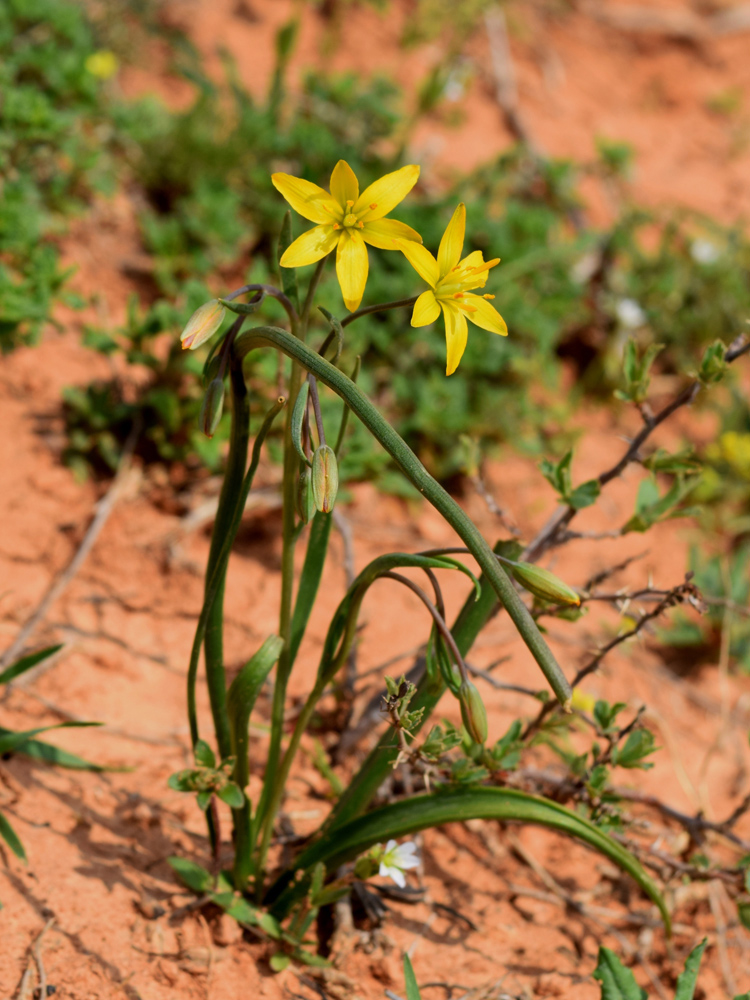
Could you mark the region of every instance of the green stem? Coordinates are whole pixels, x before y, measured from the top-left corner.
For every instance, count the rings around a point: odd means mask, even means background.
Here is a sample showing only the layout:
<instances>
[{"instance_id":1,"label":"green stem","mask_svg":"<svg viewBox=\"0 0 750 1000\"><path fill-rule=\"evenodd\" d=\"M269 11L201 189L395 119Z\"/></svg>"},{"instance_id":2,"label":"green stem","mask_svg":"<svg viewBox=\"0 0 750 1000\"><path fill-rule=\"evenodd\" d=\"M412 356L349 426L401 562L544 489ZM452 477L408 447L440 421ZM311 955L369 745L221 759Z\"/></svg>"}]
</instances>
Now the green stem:
<instances>
[{"instance_id":1,"label":"green stem","mask_svg":"<svg viewBox=\"0 0 750 1000\"><path fill-rule=\"evenodd\" d=\"M187 696L191 740L193 747L199 738L197 719L196 698L196 682L201 648L205 635L209 611L215 600L234 539L240 524L245 505L259 461L261 449L273 421L286 402L281 396L268 411L254 442L250 466L246 474L230 531L225 534L222 540L218 556L214 562L210 562L207 569L204 602L199 618L193 643L188 671ZM217 535L216 522L213 535Z\"/></svg>"},{"instance_id":2,"label":"green stem","mask_svg":"<svg viewBox=\"0 0 750 1000\"><path fill-rule=\"evenodd\" d=\"M232 395L232 426L227 466L220 496L208 560L207 579L212 576L215 567L218 572L218 584L214 598L208 609L204 642L206 677L219 755L222 760L231 755L231 741L226 705L226 687L223 657L223 613L225 584L228 559L220 560L224 537L231 532L242 490L249 445L249 398L243 375L241 360L230 364L230 383Z\"/></svg>"},{"instance_id":3,"label":"green stem","mask_svg":"<svg viewBox=\"0 0 750 1000\"><path fill-rule=\"evenodd\" d=\"M279 635L285 644L277 664L271 715L271 732L264 784L254 823L254 832L263 829L263 846L260 852L261 860L258 866L258 892L262 890L262 863L272 832L264 828L264 824L272 825L273 821L268 812L269 801L273 798L273 788L280 761L286 691L293 664L291 653L292 610L294 577L294 555L296 539L296 482L298 471L298 460L292 441L292 418L302 379L302 370L294 355L284 351L293 361L289 387L289 408L285 427L282 490L282 543ZM302 346L306 337L312 303L327 257L319 261L311 280L298 324L293 324L292 333L285 336Z\"/></svg>"},{"instance_id":4,"label":"green stem","mask_svg":"<svg viewBox=\"0 0 750 1000\"><path fill-rule=\"evenodd\" d=\"M566 707L569 703L572 690L528 610L488 544L464 511L428 472L416 456L370 401L346 375L285 331L271 327L258 327L239 336L233 348L240 358L253 349L264 344L283 351L340 396L377 439L408 478L454 529L470 550L544 674L558 699Z\"/></svg>"},{"instance_id":5,"label":"green stem","mask_svg":"<svg viewBox=\"0 0 750 1000\"><path fill-rule=\"evenodd\" d=\"M365 810L392 769L399 752L398 734L389 727L346 787L325 823L323 829L330 830L350 821ZM487 583L487 578L483 575L480 579L481 588L479 597L470 592L451 629L456 645L462 656L466 657L480 632L497 608L497 598L494 591ZM417 685L417 690L410 704L410 710L424 709L421 721L413 731L415 735L426 723L447 688L439 672L436 678L431 678L426 672Z\"/></svg>"},{"instance_id":6,"label":"green stem","mask_svg":"<svg viewBox=\"0 0 750 1000\"><path fill-rule=\"evenodd\" d=\"M416 303L418 296L408 298L394 301L382 304L377 304L363 307L351 313L341 321L341 326L345 327L362 316L373 313L398 308L406 308L412 306Z\"/></svg>"}]
</instances>

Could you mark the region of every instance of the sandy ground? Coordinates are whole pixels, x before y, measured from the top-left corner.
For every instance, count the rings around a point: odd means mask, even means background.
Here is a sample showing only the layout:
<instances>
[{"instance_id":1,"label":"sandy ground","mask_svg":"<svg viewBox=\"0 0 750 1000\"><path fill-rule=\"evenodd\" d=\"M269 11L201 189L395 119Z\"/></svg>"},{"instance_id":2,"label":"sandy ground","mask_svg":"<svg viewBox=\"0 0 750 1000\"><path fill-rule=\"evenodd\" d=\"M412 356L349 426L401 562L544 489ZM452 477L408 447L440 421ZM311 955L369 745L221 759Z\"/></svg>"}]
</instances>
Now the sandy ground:
<instances>
[{"instance_id":1,"label":"sandy ground","mask_svg":"<svg viewBox=\"0 0 750 1000\"><path fill-rule=\"evenodd\" d=\"M192 898L176 884L165 858L177 854L207 861L202 817L191 800L167 789L166 778L188 760L183 678L200 602L208 539L204 531L181 535L181 507L167 504L153 477L133 468L122 484L116 505L92 553L34 637L34 644L65 640L64 654L30 685L18 685L0 706L1 724L19 728L54 723L61 713L103 721L103 729L60 732L54 741L115 769L101 774L56 771L16 758L0 762L0 804L27 845L28 867L5 852L0 867L3 943L0 953L0 997L17 997L33 943L51 919L41 947L49 983L62 998L315 997L302 969L272 975L266 945L243 937L216 913L174 915ZM387 988L403 993L400 953L409 949L426 1000L477 987L477 996L598 998L592 979L598 940L635 957L635 975L653 996L671 996L685 954L706 933L710 939L697 997L719 998L750 988L748 941L720 884L681 889L673 898L677 933L668 948L658 927L632 927L627 914L653 915L653 908L607 864L584 848L543 831L474 823L426 832L421 839L425 901L413 907L395 902L382 930L359 931L342 943L325 986L328 996L381 998ZM737 122L708 111L705 100L729 87L748 89L747 34L693 42L619 31L582 12L544 23L530 13L513 35L521 106L534 139L548 152L585 158L599 133L632 142L638 154L634 194L654 204L679 201L734 221L748 209L747 151L730 146ZM0 625L8 645L78 548L102 493L92 484L78 485L57 460L53 437L38 434L39 425L54 427L61 387L90 380L92 356L77 343L82 315L60 312L66 331L4 359L0 373L0 564L3 581ZM722 820L747 792L750 680L723 676L709 663L678 679L645 644L632 644L585 684L587 693L648 708L647 719L662 747L655 770L619 779L682 809ZM227 664L235 670L275 627L279 556L278 513L263 509L246 519L229 574ZM439 42L402 60L395 47L399 22L356 10L342 25L335 48L320 55L322 26L306 18L294 71L311 63L392 71L406 82L418 78L441 53ZM428 507L405 504L361 484L343 509L353 531L357 569L380 552L453 543L455 536ZM677 521L647 536L567 547L553 567L574 586L612 562L648 550L619 581L671 586L682 578L691 527ZM120 262L139 249L129 204L116 199L71 233L65 256L79 265L79 288L107 287L106 309L116 321L130 289ZM257 55L243 64L252 87L265 80L268 41L293 8L284 0L253 0L251 7L218 1L174 6L175 17L190 9L191 33L210 59L220 42ZM448 132L439 121L424 123L414 142L433 156L435 172L470 166L506 147L510 138L493 98L478 80L472 86L460 129ZM361 673L422 641L428 630L421 608L383 583L367 599ZM534 465L508 453L488 468L489 483L528 539L553 511L552 498ZM310 685L326 623L345 586L342 541L335 535L332 560L290 690L299 699ZM472 660L479 668L507 654L498 678L535 688L539 674L503 617L496 618L478 641ZM285 811L297 832L313 831L328 809L325 784L305 753L290 785ZM626 416L591 415L574 474L581 481L608 466L630 424ZM579 625L554 624L551 641L569 676L612 626L612 616L595 610ZM580 518L583 529L609 528L631 510L639 475L634 469L608 489L599 509ZM493 735L499 736L514 717L531 713L527 697L483 687ZM253 740L253 793L259 788L268 704L263 702ZM479 497L469 494L461 500L490 538L502 531ZM583 917L565 906L548 876L565 892L606 914ZM444 591L453 612L464 597L462 581L447 577ZM124 83L132 92L162 81L134 69ZM662 833L662 848L680 850L680 832L675 827ZM480 36L471 45L478 64L488 66L487 42ZM199 689L201 725L209 731L208 697ZM592 213L607 213L606 201L592 189ZM439 712L457 722L454 703L445 702ZM377 689L362 681L360 705ZM262 483L274 485L276 472L264 467ZM662 441L674 441L677 430L666 428ZM750 838L749 822L736 831Z\"/></svg>"}]
</instances>

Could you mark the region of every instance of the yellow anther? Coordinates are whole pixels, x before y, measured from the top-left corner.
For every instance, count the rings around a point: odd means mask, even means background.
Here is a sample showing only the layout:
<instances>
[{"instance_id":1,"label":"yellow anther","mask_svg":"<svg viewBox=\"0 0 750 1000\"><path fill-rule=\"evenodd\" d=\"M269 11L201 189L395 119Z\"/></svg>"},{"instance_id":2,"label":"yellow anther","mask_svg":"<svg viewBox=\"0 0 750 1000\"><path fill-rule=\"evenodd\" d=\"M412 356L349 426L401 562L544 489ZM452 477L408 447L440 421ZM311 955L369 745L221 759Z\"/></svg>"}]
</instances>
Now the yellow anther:
<instances>
[{"instance_id":1,"label":"yellow anther","mask_svg":"<svg viewBox=\"0 0 750 1000\"><path fill-rule=\"evenodd\" d=\"M493 294L485 294L481 297L488 300L492 300L495 299L495 295Z\"/></svg>"},{"instance_id":2,"label":"yellow anther","mask_svg":"<svg viewBox=\"0 0 750 1000\"><path fill-rule=\"evenodd\" d=\"M332 227L335 230L337 230L341 228L339 223L334 223Z\"/></svg>"},{"instance_id":3,"label":"yellow anther","mask_svg":"<svg viewBox=\"0 0 750 1000\"><path fill-rule=\"evenodd\" d=\"M370 210L375 210L377 207L377 203L371 203L369 206Z\"/></svg>"},{"instance_id":4,"label":"yellow anther","mask_svg":"<svg viewBox=\"0 0 750 1000\"><path fill-rule=\"evenodd\" d=\"M354 205L355 204L353 200L347 200L346 204L348 208L352 208Z\"/></svg>"},{"instance_id":5,"label":"yellow anther","mask_svg":"<svg viewBox=\"0 0 750 1000\"><path fill-rule=\"evenodd\" d=\"M364 223L363 221L359 221L358 223L358 227L362 229L363 227L364 229Z\"/></svg>"},{"instance_id":6,"label":"yellow anther","mask_svg":"<svg viewBox=\"0 0 750 1000\"><path fill-rule=\"evenodd\" d=\"M453 298L458 299L460 299L464 297L464 293L462 292L457 292L453 294Z\"/></svg>"}]
</instances>

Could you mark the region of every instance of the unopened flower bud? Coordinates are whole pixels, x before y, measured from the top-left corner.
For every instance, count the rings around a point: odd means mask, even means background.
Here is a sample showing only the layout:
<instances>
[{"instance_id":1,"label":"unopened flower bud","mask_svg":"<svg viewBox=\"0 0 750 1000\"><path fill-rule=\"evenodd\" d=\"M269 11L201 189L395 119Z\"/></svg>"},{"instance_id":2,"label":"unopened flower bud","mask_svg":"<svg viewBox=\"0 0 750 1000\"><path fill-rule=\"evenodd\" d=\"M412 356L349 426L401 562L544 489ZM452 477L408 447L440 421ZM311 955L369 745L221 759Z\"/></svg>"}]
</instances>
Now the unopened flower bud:
<instances>
[{"instance_id":1,"label":"unopened flower bud","mask_svg":"<svg viewBox=\"0 0 750 1000\"><path fill-rule=\"evenodd\" d=\"M311 520L315 513L316 507L311 484L311 472L309 467L302 465L300 470L297 488L297 511L303 523L306 524Z\"/></svg>"},{"instance_id":2,"label":"unopened flower bud","mask_svg":"<svg viewBox=\"0 0 750 1000\"><path fill-rule=\"evenodd\" d=\"M578 606L581 601L580 596L569 586L549 571L529 563L510 563L509 568L516 579L524 588L535 596L547 602Z\"/></svg>"},{"instance_id":3,"label":"unopened flower bud","mask_svg":"<svg viewBox=\"0 0 750 1000\"><path fill-rule=\"evenodd\" d=\"M488 727L486 711L479 691L471 681L465 680L462 684L458 694L463 724L472 739L479 744L484 744L488 734Z\"/></svg>"},{"instance_id":4,"label":"unopened flower bud","mask_svg":"<svg viewBox=\"0 0 750 1000\"><path fill-rule=\"evenodd\" d=\"M336 457L332 448L326 444L317 448L313 456L311 479L312 492L317 510L324 513L328 513L332 511L338 489L338 469Z\"/></svg>"},{"instance_id":5,"label":"unopened flower bud","mask_svg":"<svg viewBox=\"0 0 750 1000\"><path fill-rule=\"evenodd\" d=\"M223 322L226 311L218 300L214 299L204 304L192 315L180 337L183 349L195 349L209 339L219 328Z\"/></svg>"},{"instance_id":6,"label":"unopened flower bud","mask_svg":"<svg viewBox=\"0 0 750 1000\"><path fill-rule=\"evenodd\" d=\"M215 377L209 384L204 395L200 416L200 428L209 439L213 437L222 415L225 390L223 379Z\"/></svg>"}]
</instances>

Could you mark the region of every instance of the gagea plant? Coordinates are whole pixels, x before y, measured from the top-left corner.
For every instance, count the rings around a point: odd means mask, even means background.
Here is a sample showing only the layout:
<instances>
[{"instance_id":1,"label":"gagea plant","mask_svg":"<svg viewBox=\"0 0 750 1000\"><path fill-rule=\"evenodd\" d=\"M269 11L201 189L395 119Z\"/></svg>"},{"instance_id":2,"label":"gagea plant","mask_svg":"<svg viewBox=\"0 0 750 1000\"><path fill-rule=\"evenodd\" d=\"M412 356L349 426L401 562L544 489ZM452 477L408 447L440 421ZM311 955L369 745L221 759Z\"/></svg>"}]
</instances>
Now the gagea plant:
<instances>
[{"instance_id":1,"label":"gagea plant","mask_svg":"<svg viewBox=\"0 0 750 1000\"><path fill-rule=\"evenodd\" d=\"M204 599L189 664L187 701L195 765L171 778L172 787L197 794L217 858L220 838L217 798L232 809L234 867L216 876L186 860L172 859L178 875L240 922L261 930L279 943L271 964L280 969L292 959L314 964L323 961L307 947L306 935L321 907L346 895L355 883L378 873L403 883L405 871L417 864L414 844L403 839L429 826L480 817L542 824L583 840L629 873L669 920L658 890L634 856L590 820L550 800L504 786L496 780L518 754L520 725L507 734L489 734L486 711L464 660L483 626L499 609L507 613L563 709L569 712L573 693L514 582L548 604L577 609L581 596L550 573L519 560L517 548L504 543L491 547L454 499L443 489L356 384L360 360L349 375L339 365L347 327L366 314L413 306L411 324L417 327L444 318L448 376L457 369L467 341L469 321L491 333L507 335L506 325L483 289L498 259L486 261L478 250L462 258L467 212L459 204L433 256L416 231L388 216L416 184L419 168L410 165L380 178L360 192L358 179L342 160L333 169L329 192L301 178L275 173L273 183L297 212L316 226L293 240L289 214L279 244L282 286L246 285L200 307L183 331L183 346L194 350L219 333L229 312L236 318L212 347L205 366L206 393L201 422L207 435L215 428L227 396L232 422L228 460L207 564ZM268 862L276 822L301 739L319 703L345 667L357 634L359 614L370 587L381 579L409 589L421 599L426 613L426 670L418 684L386 677L383 708L392 728L339 795L320 830L278 864ZM458 534L482 573L478 579L451 551L397 552L378 557L360 572L342 598L329 625L314 683L286 740L287 687L317 594L328 548L338 484L338 466L350 415L361 422L413 485ZM265 438L282 409L286 415L283 468L282 568L279 625L227 686L223 655L224 593L228 561ZM287 386L251 435L249 391L242 366L250 352L277 350L291 360ZM368 274L368 245L400 254L429 288L417 284L413 298L362 306ZM333 254L347 316L324 312L331 331L318 349L306 342L320 274ZM424 764L426 791L371 809L375 794L395 764L412 754ZM274 671L270 741L267 760L250 762L248 729L255 702ZM467 598L452 627L446 620L439 575L460 572L468 578ZM459 702L463 729L433 725L420 744L419 735L446 689ZM215 732L209 737L199 732L195 685L202 650ZM263 299L273 298L285 315L285 326L245 326ZM324 425L320 403L323 392L336 394L344 404L337 426ZM257 802L248 797L250 767L266 774ZM317 264L303 295L298 292L296 267ZM305 542L307 548L299 580L295 580L294 547ZM422 586L403 569L422 571L428 586Z\"/></svg>"}]
</instances>

